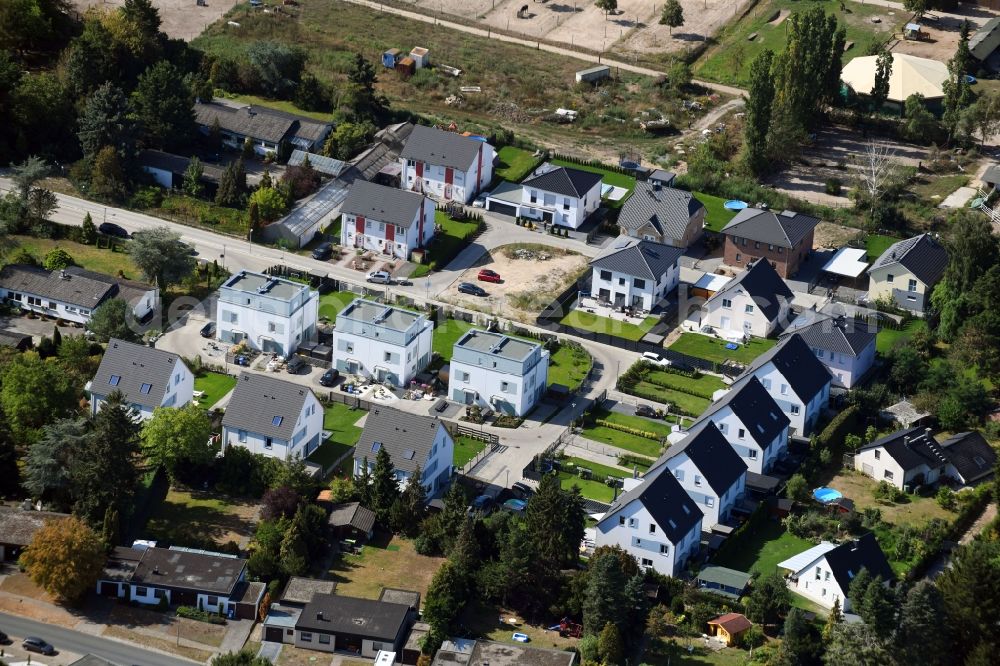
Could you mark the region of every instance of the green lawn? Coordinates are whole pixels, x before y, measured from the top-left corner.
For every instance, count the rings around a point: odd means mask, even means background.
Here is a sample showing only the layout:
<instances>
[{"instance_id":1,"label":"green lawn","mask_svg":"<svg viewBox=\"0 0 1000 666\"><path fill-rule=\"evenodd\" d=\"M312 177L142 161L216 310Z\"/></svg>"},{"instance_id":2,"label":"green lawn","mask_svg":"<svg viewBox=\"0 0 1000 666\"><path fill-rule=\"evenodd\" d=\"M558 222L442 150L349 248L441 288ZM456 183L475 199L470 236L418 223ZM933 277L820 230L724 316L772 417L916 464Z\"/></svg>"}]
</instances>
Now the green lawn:
<instances>
[{"instance_id":1,"label":"green lawn","mask_svg":"<svg viewBox=\"0 0 1000 666\"><path fill-rule=\"evenodd\" d=\"M354 446L329 439L324 442L308 456L308 460L319 465L325 470L338 460L348 451Z\"/></svg>"},{"instance_id":2,"label":"green lawn","mask_svg":"<svg viewBox=\"0 0 1000 666\"><path fill-rule=\"evenodd\" d=\"M687 391L703 397L711 398L715 391L725 388L725 383L719 378L713 375L703 374L696 378L661 370L651 370L646 374L646 379L649 383L653 383L681 391Z\"/></svg>"},{"instance_id":3,"label":"green lawn","mask_svg":"<svg viewBox=\"0 0 1000 666\"><path fill-rule=\"evenodd\" d=\"M865 241L868 261L875 261L888 247L902 239L884 235L872 234L866 237Z\"/></svg>"},{"instance_id":4,"label":"green lawn","mask_svg":"<svg viewBox=\"0 0 1000 666\"><path fill-rule=\"evenodd\" d=\"M572 391L580 386L593 364L593 360L588 352L584 349L575 345L562 344L556 352L551 355L548 373L548 384L561 384L568 387Z\"/></svg>"},{"instance_id":5,"label":"green lawn","mask_svg":"<svg viewBox=\"0 0 1000 666\"><path fill-rule=\"evenodd\" d=\"M144 537L169 544L189 547L214 549L218 546L250 536L253 532L253 526L258 514L257 502L240 502L217 494L171 488L164 500L151 516L143 533Z\"/></svg>"},{"instance_id":6,"label":"green lawn","mask_svg":"<svg viewBox=\"0 0 1000 666\"><path fill-rule=\"evenodd\" d=\"M159 215L174 220L180 220L185 223L202 227L218 232L240 237L245 240L247 231L246 221L244 212L236 209L219 206L213 202L175 193L166 193L159 208L151 209L146 213L155 216Z\"/></svg>"},{"instance_id":7,"label":"green lawn","mask_svg":"<svg viewBox=\"0 0 1000 666\"><path fill-rule=\"evenodd\" d=\"M215 405L219 400L235 387L237 380L235 377L219 373L211 372L207 372L195 378L194 383L194 390L201 391L205 394L198 400L199 406L205 409L209 409Z\"/></svg>"},{"instance_id":8,"label":"green lawn","mask_svg":"<svg viewBox=\"0 0 1000 666\"><path fill-rule=\"evenodd\" d=\"M24 235L13 235L9 237L17 247L30 253L41 265L47 253L56 248L60 248L69 254L77 265L85 269L114 276L121 271L129 278L138 280L142 277L129 255L124 252L98 248L94 245L86 245L65 239L57 240L37 238ZM12 250L7 256L9 261L16 250Z\"/></svg>"},{"instance_id":9,"label":"green lawn","mask_svg":"<svg viewBox=\"0 0 1000 666\"><path fill-rule=\"evenodd\" d=\"M641 325L637 325L589 313L574 309L564 316L560 323L567 326L598 333L606 334L631 340L640 340L645 334L649 332L658 321L658 317L647 317Z\"/></svg>"},{"instance_id":10,"label":"green lawn","mask_svg":"<svg viewBox=\"0 0 1000 666\"><path fill-rule=\"evenodd\" d=\"M602 425L588 425L582 428L581 433L586 438L613 446L636 454L654 458L660 454L660 441L630 433L621 431ZM595 412L595 418L656 434L660 437L666 437L670 432L670 423L655 421L636 416L601 410Z\"/></svg>"},{"instance_id":11,"label":"green lawn","mask_svg":"<svg viewBox=\"0 0 1000 666\"><path fill-rule=\"evenodd\" d=\"M541 158L534 156L533 152L511 146L504 146L497 151L500 163L495 172L495 176L511 182L520 182L541 163Z\"/></svg>"},{"instance_id":12,"label":"green lawn","mask_svg":"<svg viewBox=\"0 0 1000 666\"><path fill-rule=\"evenodd\" d=\"M354 424L365 414L365 410L351 408L341 403L331 403L324 408L324 429L332 433L328 441L350 446L354 446L360 437L362 429Z\"/></svg>"},{"instance_id":13,"label":"green lawn","mask_svg":"<svg viewBox=\"0 0 1000 666\"><path fill-rule=\"evenodd\" d=\"M723 566L750 573L759 572L766 575L774 571L778 563L814 546L812 542L795 536L785 530L781 523L769 518L758 526L755 533L744 533L739 544L735 544L713 560L712 564Z\"/></svg>"},{"instance_id":14,"label":"green lawn","mask_svg":"<svg viewBox=\"0 0 1000 666\"><path fill-rule=\"evenodd\" d=\"M709 49L696 63L693 69L697 77L729 84L746 85L750 65L758 54L768 48L778 54L784 50L787 25L771 23L772 18L782 9L804 12L815 7L821 7L829 14L834 14L847 30L847 41L855 44L842 56L845 64L854 57L865 55L870 44L880 35L882 42L901 27L907 17L898 10L894 16L889 16L889 10L884 7L851 2L846 3L851 13L842 13L840 0L814 0L804 3L793 0L764 0L740 21L728 24L716 36L717 46ZM881 24L873 24L870 17L878 15L882 18ZM754 32L757 36L751 41L747 38Z\"/></svg>"},{"instance_id":15,"label":"green lawn","mask_svg":"<svg viewBox=\"0 0 1000 666\"><path fill-rule=\"evenodd\" d=\"M670 402L686 413L697 417L709 407L711 400L661 386L645 381L640 381L635 385L635 390L645 396L658 396L661 402Z\"/></svg>"},{"instance_id":16,"label":"green lawn","mask_svg":"<svg viewBox=\"0 0 1000 666\"><path fill-rule=\"evenodd\" d=\"M937 176L922 174L912 181L909 190L932 205L937 205L942 200L959 188L967 185L970 178L967 174L960 173Z\"/></svg>"},{"instance_id":17,"label":"green lawn","mask_svg":"<svg viewBox=\"0 0 1000 666\"><path fill-rule=\"evenodd\" d=\"M605 503L611 503L615 495L615 489L606 485L605 483L581 478L564 470L557 473L562 487L565 491L575 486L579 487L582 496L586 498Z\"/></svg>"},{"instance_id":18,"label":"green lawn","mask_svg":"<svg viewBox=\"0 0 1000 666\"><path fill-rule=\"evenodd\" d=\"M453 465L457 468L461 468L487 447L487 443L482 440L462 435L454 439L455 447Z\"/></svg>"},{"instance_id":19,"label":"green lawn","mask_svg":"<svg viewBox=\"0 0 1000 666\"><path fill-rule=\"evenodd\" d=\"M342 310L355 299L361 296L352 292L331 292L322 295L320 299L318 313L320 318L326 318L330 320L335 320L340 311Z\"/></svg>"},{"instance_id":20,"label":"green lawn","mask_svg":"<svg viewBox=\"0 0 1000 666\"><path fill-rule=\"evenodd\" d=\"M289 101L267 99L263 97L246 94L238 94L228 93L217 88L216 95L245 104L269 108L284 112L307 117L324 122L330 122L330 113L307 111L301 109L293 103Z\"/></svg>"},{"instance_id":21,"label":"green lawn","mask_svg":"<svg viewBox=\"0 0 1000 666\"><path fill-rule=\"evenodd\" d=\"M435 223L441 226L443 231L435 235L428 247L427 254L424 263L418 265L410 277L415 278L421 277L432 271L442 269L468 245L468 237L477 230L479 223L475 221L457 221L452 219L443 211L437 210L435 214Z\"/></svg>"},{"instance_id":22,"label":"green lawn","mask_svg":"<svg viewBox=\"0 0 1000 666\"><path fill-rule=\"evenodd\" d=\"M592 473L604 476L611 476L620 478L624 478L629 475L628 471L614 467L590 461L582 458L568 456L562 459L562 470L575 473L576 468L582 467L589 469Z\"/></svg>"},{"instance_id":23,"label":"green lawn","mask_svg":"<svg viewBox=\"0 0 1000 666\"><path fill-rule=\"evenodd\" d=\"M668 349L692 356L720 363L730 359L745 364L752 362L755 358L775 345L777 340L758 338L753 338L746 344L741 344L737 350L728 350L724 348L728 341L695 333L685 333L676 341Z\"/></svg>"},{"instance_id":24,"label":"green lawn","mask_svg":"<svg viewBox=\"0 0 1000 666\"><path fill-rule=\"evenodd\" d=\"M705 224L706 229L717 232L721 231L735 216L737 212L725 208L724 204L726 200L720 197L699 192L693 192L694 197L704 205L706 209Z\"/></svg>"},{"instance_id":25,"label":"green lawn","mask_svg":"<svg viewBox=\"0 0 1000 666\"><path fill-rule=\"evenodd\" d=\"M905 343L916 331L927 328L927 321L920 319L913 319L898 330L887 328L880 329L876 337L876 348L878 353L886 354L899 344Z\"/></svg>"},{"instance_id":26,"label":"green lawn","mask_svg":"<svg viewBox=\"0 0 1000 666\"><path fill-rule=\"evenodd\" d=\"M474 327L471 323L460 320L452 319L446 319L438 324L433 333L432 349L446 362L451 360L454 345L463 334Z\"/></svg>"}]
</instances>

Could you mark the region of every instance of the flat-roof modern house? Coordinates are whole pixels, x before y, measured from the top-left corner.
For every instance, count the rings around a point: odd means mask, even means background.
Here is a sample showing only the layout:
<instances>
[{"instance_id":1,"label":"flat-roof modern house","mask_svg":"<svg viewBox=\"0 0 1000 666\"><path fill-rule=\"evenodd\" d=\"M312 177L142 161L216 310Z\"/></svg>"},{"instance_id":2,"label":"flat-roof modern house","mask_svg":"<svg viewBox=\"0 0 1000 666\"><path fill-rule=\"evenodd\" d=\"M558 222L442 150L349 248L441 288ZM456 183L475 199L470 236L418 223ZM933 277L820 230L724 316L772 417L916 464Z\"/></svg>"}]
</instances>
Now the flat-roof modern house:
<instances>
[{"instance_id":1,"label":"flat-roof modern house","mask_svg":"<svg viewBox=\"0 0 1000 666\"><path fill-rule=\"evenodd\" d=\"M342 217L340 242L343 247L366 250L397 259L408 260L412 251L423 247L434 237L435 223L435 204L430 198L418 193L385 186L358 179L354 181L340 210Z\"/></svg>"},{"instance_id":2,"label":"flat-roof modern house","mask_svg":"<svg viewBox=\"0 0 1000 666\"><path fill-rule=\"evenodd\" d=\"M349 652L373 660L380 651L397 652L401 650L406 639L407 633L415 618L408 605L330 594L316 594L302 609L294 626L294 643L296 647L326 652Z\"/></svg>"},{"instance_id":3,"label":"flat-roof modern house","mask_svg":"<svg viewBox=\"0 0 1000 666\"><path fill-rule=\"evenodd\" d=\"M568 167L554 167L538 172L521 183L521 201L514 215L574 229L578 229L600 206L603 180L601 174ZM489 208L498 212L510 212L502 209L497 209L498 202Z\"/></svg>"},{"instance_id":4,"label":"flat-roof modern house","mask_svg":"<svg viewBox=\"0 0 1000 666\"><path fill-rule=\"evenodd\" d=\"M471 329L461 336L454 344L449 373L448 397L455 401L467 405L477 405L510 415L523 416L532 410L546 390L550 356L548 351L536 343L493 332Z\"/></svg>"},{"instance_id":5,"label":"flat-roof modern house","mask_svg":"<svg viewBox=\"0 0 1000 666\"><path fill-rule=\"evenodd\" d=\"M702 236L706 212L704 205L689 192L661 185L658 181L640 182L636 185L631 196L624 203L619 214L618 223L624 233L630 236L682 248L689 247Z\"/></svg>"},{"instance_id":6,"label":"flat-roof modern house","mask_svg":"<svg viewBox=\"0 0 1000 666\"><path fill-rule=\"evenodd\" d=\"M253 349L290 357L301 343L311 341L316 337L319 295L307 285L282 278L241 270L220 285L217 307L217 336L220 341L233 344L245 341Z\"/></svg>"},{"instance_id":7,"label":"flat-roof modern house","mask_svg":"<svg viewBox=\"0 0 1000 666\"><path fill-rule=\"evenodd\" d=\"M862 569L866 569L873 579L880 576L887 587L895 578L891 568L873 533L868 533L855 540L851 540L838 545L825 541L778 564L778 568L789 572L787 579L790 589L825 608L832 608L838 601L844 613L851 612L853 605L848 596L851 581Z\"/></svg>"},{"instance_id":8,"label":"flat-roof modern house","mask_svg":"<svg viewBox=\"0 0 1000 666\"><path fill-rule=\"evenodd\" d=\"M354 452L354 477L361 476L366 460L369 468L373 468L378 451L385 449L389 454L401 487L406 487L418 466L421 472L421 482L431 499L447 487L451 476L454 459L454 442L441 420L434 417L415 414L387 407L379 407L372 410L366 418L365 425Z\"/></svg>"},{"instance_id":9,"label":"flat-roof modern house","mask_svg":"<svg viewBox=\"0 0 1000 666\"><path fill-rule=\"evenodd\" d=\"M192 401L194 388L194 378L181 357L173 353L142 345L111 338L95 375L89 386L91 413L96 414L110 393L120 391L126 401L143 421L151 417L157 407L183 407Z\"/></svg>"},{"instance_id":10,"label":"flat-roof modern house","mask_svg":"<svg viewBox=\"0 0 1000 666\"><path fill-rule=\"evenodd\" d=\"M337 315L336 326L333 336L333 365L342 373L363 376L400 387L407 387L411 380L430 363L432 350L433 323L423 314L359 298L353 301Z\"/></svg>"},{"instance_id":11,"label":"flat-roof modern house","mask_svg":"<svg viewBox=\"0 0 1000 666\"><path fill-rule=\"evenodd\" d=\"M71 322L85 324L89 321L93 310L108 301L118 297L124 300L131 306L131 316L138 322L144 322L159 306L159 291L155 286L93 272L73 266L60 270L49 271L39 267L21 264L11 264L0 269L0 294L4 302L21 310L30 311Z\"/></svg>"},{"instance_id":12,"label":"flat-roof modern house","mask_svg":"<svg viewBox=\"0 0 1000 666\"><path fill-rule=\"evenodd\" d=\"M323 409L311 390L304 386L262 374L243 372L238 379L222 420L222 451L231 446L243 447L254 453L284 460L305 459L321 444L323 423Z\"/></svg>"},{"instance_id":13,"label":"flat-roof modern house","mask_svg":"<svg viewBox=\"0 0 1000 666\"><path fill-rule=\"evenodd\" d=\"M750 336L767 337L788 320L793 293L768 261L757 261L720 288L702 304L700 315L697 321L697 330L706 325L711 326L727 339L744 339Z\"/></svg>"},{"instance_id":14,"label":"flat-roof modern house","mask_svg":"<svg viewBox=\"0 0 1000 666\"><path fill-rule=\"evenodd\" d=\"M925 313L929 305L930 294L943 275L948 263L948 251L930 234L926 233L896 243L887 248L868 270L869 280L868 302L889 300L900 307L919 315Z\"/></svg>"},{"instance_id":15,"label":"flat-roof modern house","mask_svg":"<svg viewBox=\"0 0 1000 666\"><path fill-rule=\"evenodd\" d=\"M311 152L320 152L333 127L332 123L323 123L310 118L258 105L244 105L222 99L216 99L208 102L196 101L194 106L195 118L201 132L207 136L217 125L224 144L230 148L241 149L247 139L251 141L256 154L263 156L270 152L276 152L284 141L292 147Z\"/></svg>"},{"instance_id":16,"label":"flat-roof modern house","mask_svg":"<svg viewBox=\"0 0 1000 666\"><path fill-rule=\"evenodd\" d=\"M834 387L851 388L871 369L875 359L877 326L853 317L835 316L810 311L801 315L782 333L782 337L798 333L813 351L816 357L831 372Z\"/></svg>"},{"instance_id":17,"label":"flat-roof modern house","mask_svg":"<svg viewBox=\"0 0 1000 666\"><path fill-rule=\"evenodd\" d=\"M756 359L733 384L734 390L752 377L756 377L789 419L793 435L808 436L816 425L822 411L828 404L832 377L826 366L822 364L800 335L793 333Z\"/></svg>"},{"instance_id":18,"label":"flat-roof modern house","mask_svg":"<svg viewBox=\"0 0 1000 666\"><path fill-rule=\"evenodd\" d=\"M991 474L997 459L997 453L978 431L958 433L940 442L935 439L928 428L913 427L897 431L863 446L856 455L854 465L856 470L878 481L884 481L900 489L913 489L919 485L931 485L943 481L948 481L961 486L973 485Z\"/></svg>"},{"instance_id":19,"label":"flat-roof modern house","mask_svg":"<svg viewBox=\"0 0 1000 666\"><path fill-rule=\"evenodd\" d=\"M724 263L730 266L743 267L758 259L763 259L772 264L779 276L786 279L794 276L802 263L812 250L815 226L820 222L817 218L792 211L777 212L748 207L740 211L721 231L725 238L724 253Z\"/></svg>"},{"instance_id":20,"label":"flat-roof modern house","mask_svg":"<svg viewBox=\"0 0 1000 666\"><path fill-rule=\"evenodd\" d=\"M422 193L439 200L470 203L479 191L491 183L493 176L493 165L496 154L493 147L483 137L463 135L434 128L417 125L413 127L400 154L401 173L400 178L401 188Z\"/></svg>"},{"instance_id":21,"label":"flat-roof modern house","mask_svg":"<svg viewBox=\"0 0 1000 666\"><path fill-rule=\"evenodd\" d=\"M611 303L615 308L628 307L649 312L658 306L668 294L677 287L680 271L679 261L684 252L683 248L627 236L620 236L590 262L592 272L591 293L601 301Z\"/></svg>"}]
</instances>

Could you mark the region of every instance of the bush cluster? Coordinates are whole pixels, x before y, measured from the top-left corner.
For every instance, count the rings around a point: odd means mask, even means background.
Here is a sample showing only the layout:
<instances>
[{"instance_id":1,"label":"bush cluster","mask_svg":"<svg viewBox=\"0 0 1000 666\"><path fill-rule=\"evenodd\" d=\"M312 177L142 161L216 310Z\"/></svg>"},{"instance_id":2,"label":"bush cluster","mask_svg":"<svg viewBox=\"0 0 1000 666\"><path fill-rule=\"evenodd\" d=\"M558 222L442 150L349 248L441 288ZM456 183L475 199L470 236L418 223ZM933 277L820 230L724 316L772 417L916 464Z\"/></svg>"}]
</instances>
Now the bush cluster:
<instances>
[{"instance_id":1,"label":"bush cluster","mask_svg":"<svg viewBox=\"0 0 1000 666\"><path fill-rule=\"evenodd\" d=\"M190 606L178 606L176 610L176 615L185 618L205 622L212 624L223 625L227 623L226 619L221 615Z\"/></svg>"}]
</instances>

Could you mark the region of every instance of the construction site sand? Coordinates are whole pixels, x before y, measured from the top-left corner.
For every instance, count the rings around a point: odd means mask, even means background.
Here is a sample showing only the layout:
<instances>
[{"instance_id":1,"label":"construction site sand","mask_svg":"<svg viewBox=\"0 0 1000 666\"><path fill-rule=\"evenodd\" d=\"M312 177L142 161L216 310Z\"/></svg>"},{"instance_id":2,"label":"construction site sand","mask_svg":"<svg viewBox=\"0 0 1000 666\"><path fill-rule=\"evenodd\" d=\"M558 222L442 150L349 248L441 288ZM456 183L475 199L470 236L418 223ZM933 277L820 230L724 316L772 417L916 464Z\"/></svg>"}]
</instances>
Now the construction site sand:
<instances>
[{"instance_id":1,"label":"construction site sand","mask_svg":"<svg viewBox=\"0 0 1000 666\"><path fill-rule=\"evenodd\" d=\"M642 54L653 52L664 52L681 51L705 40L717 32L727 23L741 13L750 0L680 0L683 10L685 22L683 26L673 29L672 34L669 27L658 23L663 4L654 3L654 9L647 17L640 20L644 27L626 34L625 38L616 45L618 51Z\"/></svg>"},{"instance_id":2,"label":"construction site sand","mask_svg":"<svg viewBox=\"0 0 1000 666\"><path fill-rule=\"evenodd\" d=\"M189 41L201 33L209 25L222 16L235 5L235 0L206 0L206 6L198 6L194 0L152 0L152 4L158 9L162 21L161 30L170 37ZM122 6L125 0L71 0L74 7L82 13L89 7L94 6L109 10Z\"/></svg>"}]
</instances>

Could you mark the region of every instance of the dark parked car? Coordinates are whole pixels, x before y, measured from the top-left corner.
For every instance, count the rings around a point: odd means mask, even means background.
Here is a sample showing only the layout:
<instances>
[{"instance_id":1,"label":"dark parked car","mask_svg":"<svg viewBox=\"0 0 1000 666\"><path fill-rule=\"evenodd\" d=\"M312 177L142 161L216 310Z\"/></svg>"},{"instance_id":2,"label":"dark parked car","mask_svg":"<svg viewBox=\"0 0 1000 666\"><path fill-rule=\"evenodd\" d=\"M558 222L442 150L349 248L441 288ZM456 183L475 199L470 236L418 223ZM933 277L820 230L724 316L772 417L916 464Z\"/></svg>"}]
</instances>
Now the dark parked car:
<instances>
[{"instance_id":1,"label":"dark parked car","mask_svg":"<svg viewBox=\"0 0 1000 666\"><path fill-rule=\"evenodd\" d=\"M532 489L527 485L521 482L515 482L511 487L512 493L520 499L527 499L534 494Z\"/></svg>"},{"instance_id":2,"label":"dark parked car","mask_svg":"<svg viewBox=\"0 0 1000 666\"><path fill-rule=\"evenodd\" d=\"M98 226L98 230L101 234L126 239L130 237L128 232L120 226L113 223L105 222Z\"/></svg>"},{"instance_id":3,"label":"dark parked car","mask_svg":"<svg viewBox=\"0 0 1000 666\"><path fill-rule=\"evenodd\" d=\"M22 643L22 647L25 651L34 652L49 656L55 654L55 650L53 646L42 639L37 637L26 637Z\"/></svg>"},{"instance_id":4,"label":"dark parked car","mask_svg":"<svg viewBox=\"0 0 1000 666\"><path fill-rule=\"evenodd\" d=\"M286 371L290 374L298 374L307 364L300 356L293 356L288 358L286 364Z\"/></svg>"},{"instance_id":5,"label":"dark parked car","mask_svg":"<svg viewBox=\"0 0 1000 666\"><path fill-rule=\"evenodd\" d=\"M200 335L204 338L214 338L216 333L216 322L207 322L200 330Z\"/></svg>"},{"instance_id":6,"label":"dark parked car","mask_svg":"<svg viewBox=\"0 0 1000 666\"><path fill-rule=\"evenodd\" d=\"M328 368L319 379L320 386L331 387L335 385L339 378L339 371L334 368Z\"/></svg>"},{"instance_id":7,"label":"dark parked car","mask_svg":"<svg viewBox=\"0 0 1000 666\"><path fill-rule=\"evenodd\" d=\"M312 250L312 258L318 260L324 261L329 259L332 255L333 251L333 245L329 242L323 242Z\"/></svg>"},{"instance_id":8,"label":"dark parked car","mask_svg":"<svg viewBox=\"0 0 1000 666\"><path fill-rule=\"evenodd\" d=\"M471 514L475 513L488 514L492 512L495 507L495 504L493 498L487 495L481 495L476 497L468 509L468 513Z\"/></svg>"},{"instance_id":9,"label":"dark parked car","mask_svg":"<svg viewBox=\"0 0 1000 666\"><path fill-rule=\"evenodd\" d=\"M488 295L486 291L480 287L474 284L466 282L463 282L458 285L458 292L480 297L484 297Z\"/></svg>"},{"instance_id":10,"label":"dark parked car","mask_svg":"<svg viewBox=\"0 0 1000 666\"><path fill-rule=\"evenodd\" d=\"M635 410L635 415L650 418L659 418L658 414L654 408L648 405L638 405Z\"/></svg>"},{"instance_id":11,"label":"dark parked car","mask_svg":"<svg viewBox=\"0 0 1000 666\"><path fill-rule=\"evenodd\" d=\"M480 281L482 281L494 283L498 283L502 282L500 274L492 270L488 269L483 269L478 272L477 279Z\"/></svg>"}]
</instances>

